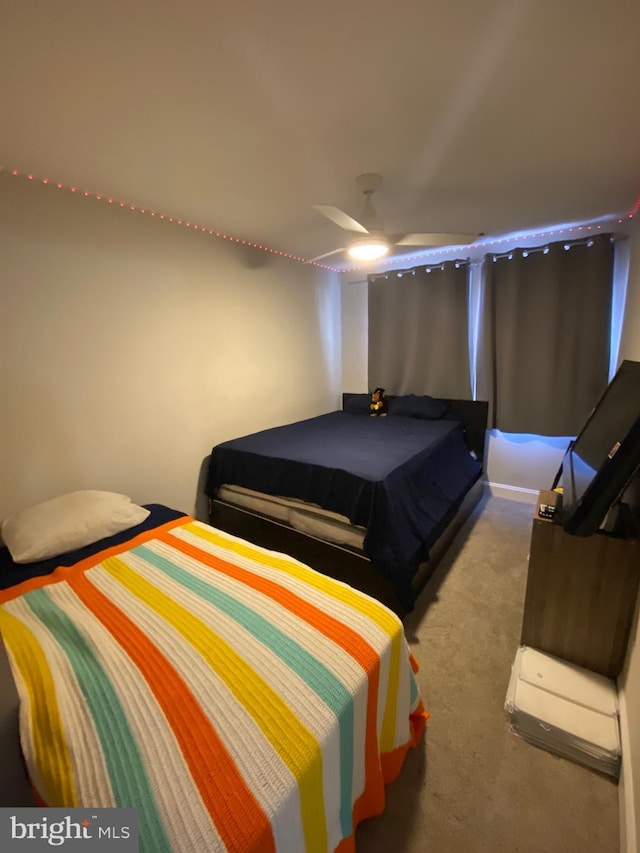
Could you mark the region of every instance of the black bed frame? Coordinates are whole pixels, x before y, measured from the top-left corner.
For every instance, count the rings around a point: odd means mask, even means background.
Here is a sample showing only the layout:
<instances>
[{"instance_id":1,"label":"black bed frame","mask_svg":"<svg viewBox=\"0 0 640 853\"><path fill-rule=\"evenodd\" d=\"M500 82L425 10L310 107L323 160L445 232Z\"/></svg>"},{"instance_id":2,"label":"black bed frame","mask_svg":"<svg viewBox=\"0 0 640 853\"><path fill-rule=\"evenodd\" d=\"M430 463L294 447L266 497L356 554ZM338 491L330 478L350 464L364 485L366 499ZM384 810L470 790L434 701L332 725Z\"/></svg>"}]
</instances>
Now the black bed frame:
<instances>
[{"instance_id":1,"label":"black bed frame","mask_svg":"<svg viewBox=\"0 0 640 853\"><path fill-rule=\"evenodd\" d=\"M345 582L379 600L403 618L407 614L391 585L375 568L361 550L347 546L334 544L294 529L285 523L218 499L209 500L209 520L212 525L270 550L284 552L328 576ZM429 559L422 564L413 582L414 593L416 597L424 587L462 525L482 497L484 484L482 476L466 495L454 517L429 552ZM463 422L468 445L484 468L485 444L488 410L488 403L483 401L447 400L450 408Z\"/></svg>"}]
</instances>

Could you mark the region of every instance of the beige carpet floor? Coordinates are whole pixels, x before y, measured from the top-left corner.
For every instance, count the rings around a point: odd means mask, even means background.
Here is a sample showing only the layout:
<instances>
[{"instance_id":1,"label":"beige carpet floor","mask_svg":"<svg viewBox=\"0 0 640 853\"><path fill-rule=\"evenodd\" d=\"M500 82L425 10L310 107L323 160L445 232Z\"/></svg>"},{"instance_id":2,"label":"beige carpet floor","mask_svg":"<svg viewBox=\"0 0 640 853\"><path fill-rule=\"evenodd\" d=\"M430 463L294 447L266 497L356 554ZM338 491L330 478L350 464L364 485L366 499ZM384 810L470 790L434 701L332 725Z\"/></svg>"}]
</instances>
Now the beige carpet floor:
<instances>
[{"instance_id":1,"label":"beige carpet floor","mask_svg":"<svg viewBox=\"0 0 640 853\"><path fill-rule=\"evenodd\" d=\"M520 636L533 505L486 496L460 533L423 592L413 613L405 620L406 636L421 666L417 681L430 717L423 742L409 753L400 777L388 788L386 813L363 823L357 831L357 853L564 853L617 853L619 849L618 787L611 779L526 743L511 732L503 707L510 673Z\"/></svg>"}]
</instances>

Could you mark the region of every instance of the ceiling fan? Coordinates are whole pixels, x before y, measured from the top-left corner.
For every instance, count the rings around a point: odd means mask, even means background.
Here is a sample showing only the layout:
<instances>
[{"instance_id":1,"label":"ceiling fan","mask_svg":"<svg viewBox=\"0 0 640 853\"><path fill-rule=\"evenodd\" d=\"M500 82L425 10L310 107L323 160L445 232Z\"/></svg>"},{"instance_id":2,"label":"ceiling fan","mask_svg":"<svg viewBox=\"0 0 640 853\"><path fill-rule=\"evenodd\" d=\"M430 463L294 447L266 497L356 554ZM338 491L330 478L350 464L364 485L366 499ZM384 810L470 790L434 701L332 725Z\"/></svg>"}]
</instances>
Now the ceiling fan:
<instances>
[{"instance_id":1,"label":"ceiling fan","mask_svg":"<svg viewBox=\"0 0 640 853\"><path fill-rule=\"evenodd\" d=\"M482 235L463 233L410 233L402 235L391 235L386 233L381 219L373 205L371 197L382 182L382 177L375 173L367 173L356 177L356 188L365 195L364 207L359 221L338 208L326 205L312 205L316 210L352 235L347 245L312 258L309 262L315 262L335 254L345 251L354 259L362 261L376 260L388 254L394 246L429 247L438 247L452 245L468 245Z\"/></svg>"}]
</instances>

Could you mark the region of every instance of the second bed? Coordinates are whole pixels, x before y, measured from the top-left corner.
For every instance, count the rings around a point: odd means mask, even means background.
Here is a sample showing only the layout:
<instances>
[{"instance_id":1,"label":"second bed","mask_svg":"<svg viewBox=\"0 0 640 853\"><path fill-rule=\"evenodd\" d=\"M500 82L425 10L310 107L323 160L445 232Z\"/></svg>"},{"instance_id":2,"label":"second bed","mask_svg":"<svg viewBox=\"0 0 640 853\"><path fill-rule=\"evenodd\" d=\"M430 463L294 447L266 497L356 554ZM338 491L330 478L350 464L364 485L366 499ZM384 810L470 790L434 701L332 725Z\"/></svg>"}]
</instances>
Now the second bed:
<instances>
[{"instance_id":1,"label":"second bed","mask_svg":"<svg viewBox=\"0 0 640 853\"><path fill-rule=\"evenodd\" d=\"M459 526L461 510L465 516L480 497L487 403L467 401L446 401L412 395L390 398L388 418L368 417L368 395L344 395L343 410L267 430L219 444L213 448L205 491L209 497L212 523L269 547L277 547L380 598L399 612L412 610L419 587L419 570L453 523Z\"/></svg>"}]
</instances>

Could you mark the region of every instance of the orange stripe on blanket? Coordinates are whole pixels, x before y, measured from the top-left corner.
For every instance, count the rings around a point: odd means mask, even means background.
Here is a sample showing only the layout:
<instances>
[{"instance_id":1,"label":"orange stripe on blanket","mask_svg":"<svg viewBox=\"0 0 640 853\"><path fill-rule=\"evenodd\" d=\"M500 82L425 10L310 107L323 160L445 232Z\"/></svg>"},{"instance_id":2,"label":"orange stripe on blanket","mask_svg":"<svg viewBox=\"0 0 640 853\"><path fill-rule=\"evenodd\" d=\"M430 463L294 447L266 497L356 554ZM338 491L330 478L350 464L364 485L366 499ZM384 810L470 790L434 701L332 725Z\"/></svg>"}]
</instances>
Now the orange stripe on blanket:
<instances>
[{"instance_id":1,"label":"orange stripe on blanket","mask_svg":"<svg viewBox=\"0 0 640 853\"><path fill-rule=\"evenodd\" d=\"M216 730L179 674L144 632L82 574L78 574L69 582L72 589L114 637L138 668L149 685L179 744L198 790L226 847L233 850L250 848L258 853L275 853L275 843L270 823L261 806L247 785L232 758L228 753Z\"/></svg>"},{"instance_id":2,"label":"orange stripe on blanket","mask_svg":"<svg viewBox=\"0 0 640 853\"><path fill-rule=\"evenodd\" d=\"M0 591L0 603L4 603L35 589L64 580L68 580L78 573L82 573L100 563L103 559L122 553L159 536L161 532L166 532L173 528L194 521L190 516L183 516L173 519L159 526L142 532L131 539L96 553L70 566L60 566L49 574L28 579L16 585Z\"/></svg>"},{"instance_id":3,"label":"orange stripe on blanket","mask_svg":"<svg viewBox=\"0 0 640 853\"><path fill-rule=\"evenodd\" d=\"M377 698L379 687L379 658L376 652L364 638L346 624L324 612L281 584L225 561L175 536L163 535L158 538L190 557L235 580L264 594L316 629L342 648L359 663L368 676L367 717L365 739L365 791L370 802L381 811L384 806L384 780L378 759L377 726Z\"/></svg>"}]
</instances>

